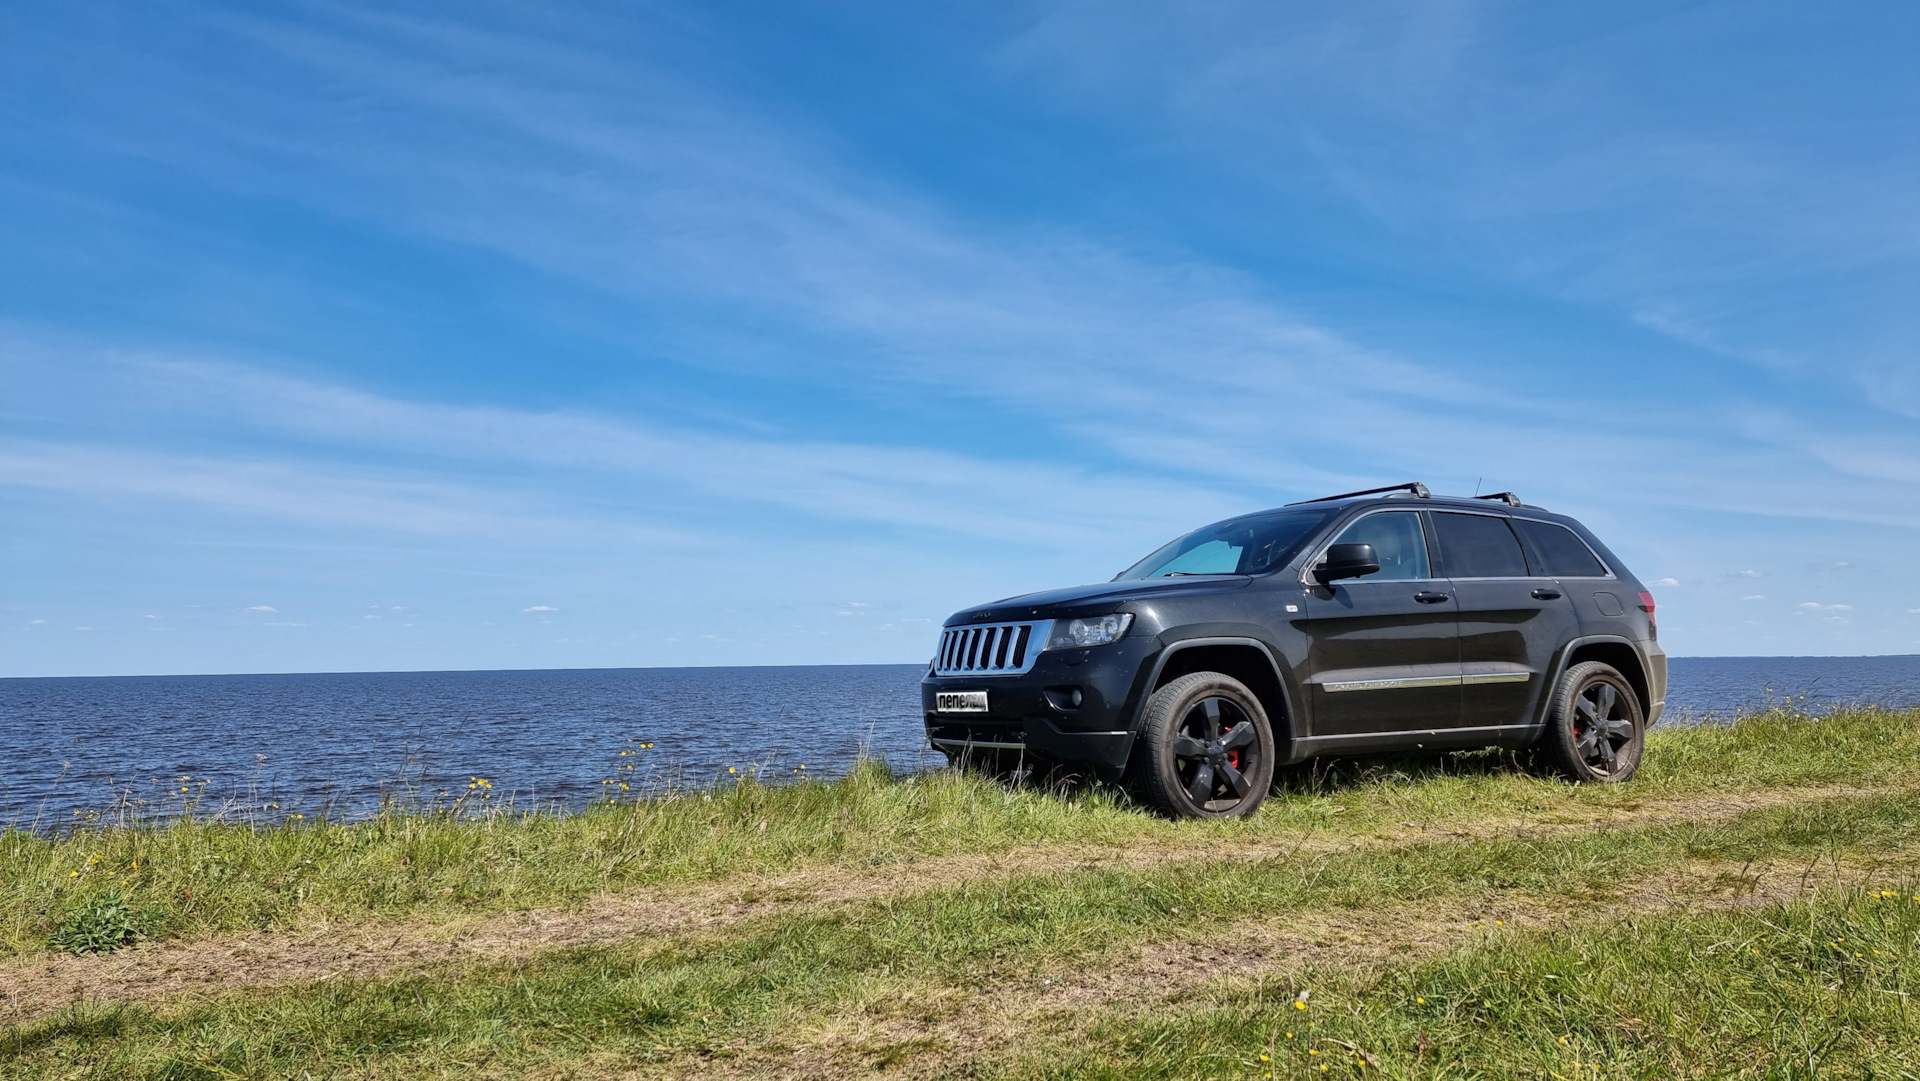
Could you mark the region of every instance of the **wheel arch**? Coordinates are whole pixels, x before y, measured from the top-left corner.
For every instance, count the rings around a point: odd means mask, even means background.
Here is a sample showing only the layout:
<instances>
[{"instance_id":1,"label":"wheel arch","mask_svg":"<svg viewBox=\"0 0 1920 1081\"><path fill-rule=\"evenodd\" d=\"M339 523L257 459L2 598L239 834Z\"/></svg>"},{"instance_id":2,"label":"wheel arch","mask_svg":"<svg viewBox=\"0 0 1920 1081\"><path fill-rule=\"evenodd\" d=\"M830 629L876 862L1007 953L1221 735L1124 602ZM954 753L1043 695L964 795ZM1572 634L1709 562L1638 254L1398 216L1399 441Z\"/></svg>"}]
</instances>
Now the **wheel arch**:
<instances>
[{"instance_id":1,"label":"wheel arch","mask_svg":"<svg viewBox=\"0 0 1920 1081\"><path fill-rule=\"evenodd\" d=\"M1193 672L1216 671L1239 680L1254 693L1267 713L1277 739L1285 738L1290 744L1297 734L1298 717L1280 667L1267 644L1256 638L1225 636L1185 639L1170 643L1158 656L1142 697L1142 714L1145 700L1168 682ZM1283 761L1287 751L1281 750Z\"/></svg>"},{"instance_id":2,"label":"wheel arch","mask_svg":"<svg viewBox=\"0 0 1920 1081\"><path fill-rule=\"evenodd\" d=\"M1543 726L1553 693L1564 673L1574 665L1589 661L1597 661L1608 664L1620 672L1633 687L1643 717L1650 717L1652 706L1650 683L1645 660L1631 641L1620 636L1598 635L1573 639L1565 648L1542 697L1542 710L1537 720Z\"/></svg>"}]
</instances>

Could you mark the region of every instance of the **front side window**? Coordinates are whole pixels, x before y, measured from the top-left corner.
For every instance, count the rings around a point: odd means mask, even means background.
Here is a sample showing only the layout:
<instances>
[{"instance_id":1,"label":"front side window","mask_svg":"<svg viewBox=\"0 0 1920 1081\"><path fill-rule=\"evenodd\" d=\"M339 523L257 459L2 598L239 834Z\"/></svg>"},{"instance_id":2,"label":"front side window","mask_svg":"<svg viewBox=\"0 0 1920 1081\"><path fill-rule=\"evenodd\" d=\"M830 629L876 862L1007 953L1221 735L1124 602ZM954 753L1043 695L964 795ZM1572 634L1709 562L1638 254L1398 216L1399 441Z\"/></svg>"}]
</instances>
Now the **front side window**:
<instances>
[{"instance_id":1,"label":"front side window","mask_svg":"<svg viewBox=\"0 0 1920 1081\"><path fill-rule=\"evenodd\" d=\"M1519 542L1504 518L1473 514L1436 512L1434 516L1439 543L1448 576L1458 578L1529 577L1529 569Z\"/></svg>"},{"instance_id":2,"label":"front side window","mask_svg":"<svg viewBox=\"0 0 1920 1081\"><path fill-rule=\"evenodd\" d=\"M1115 581L1182 575L1228 574L1255 575L1281 566L1297 552L1307 538L1335 512L1333 508L1280 511L1234 519L1201 528L1162 547L1116 577Z\"/></svg>"},{"instance_id":3,"label":"front side window","mask_svg":"<svg viewBox=\"0 0 1920 1081\"><path fill-rule=\"evenodd\" d=\"M1543 573L1555 577L1607 577L1607 570L1582 539L1570 530L1557 524L1517 518L1513 524L1544 562Z\"/></svg>"},{"instance_id":4,"label":"front side window","mask_svg":"<svg viewBox=\"0 0 1920 1081\"><path fill-rule=\"evenodd\" d=\"M1358 520L1341 533L1334 543L1366 543L1372 545L1381 566L1380 572L1365 576L1365 581L1423 579L1431 577L1428 553L1418 513L1409 510L1371 514Z\"/></svg>"}]
</instances>

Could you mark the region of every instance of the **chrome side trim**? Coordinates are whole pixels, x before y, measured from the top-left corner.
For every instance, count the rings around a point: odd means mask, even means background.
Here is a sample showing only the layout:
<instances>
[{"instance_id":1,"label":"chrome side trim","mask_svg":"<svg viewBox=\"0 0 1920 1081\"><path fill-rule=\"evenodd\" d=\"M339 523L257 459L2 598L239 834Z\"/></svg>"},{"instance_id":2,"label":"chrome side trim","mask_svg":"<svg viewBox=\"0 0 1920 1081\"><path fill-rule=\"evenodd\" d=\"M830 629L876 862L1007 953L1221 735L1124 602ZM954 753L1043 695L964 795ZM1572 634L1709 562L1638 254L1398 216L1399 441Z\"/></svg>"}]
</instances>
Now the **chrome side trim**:
<instances>
[{"instance_id":1,"label":"chrome side trim","mask_svg":"<svg viewBox=\"0 0 1920 1081\"><path fill-rule=\"evenodd\" d=\"M1464 676L1456 675L1447 675L1327 682L1320 684L1327 693L1374 690L1433 687L1462 684Z\"/></svg>"},{"instance_id":2,"label":"chrome side trim","mask_svg":"<svg viewBox=\"0 0 1920 1081\"><path fill-rule=\"evenodd\" d=\"M1512 683L1527 683L1532 677L1532 672L1520 671L1518 672L1500 672L1470 673L1462 676L1461 682L1467 685Z\"/></svg>"}]
</instances>

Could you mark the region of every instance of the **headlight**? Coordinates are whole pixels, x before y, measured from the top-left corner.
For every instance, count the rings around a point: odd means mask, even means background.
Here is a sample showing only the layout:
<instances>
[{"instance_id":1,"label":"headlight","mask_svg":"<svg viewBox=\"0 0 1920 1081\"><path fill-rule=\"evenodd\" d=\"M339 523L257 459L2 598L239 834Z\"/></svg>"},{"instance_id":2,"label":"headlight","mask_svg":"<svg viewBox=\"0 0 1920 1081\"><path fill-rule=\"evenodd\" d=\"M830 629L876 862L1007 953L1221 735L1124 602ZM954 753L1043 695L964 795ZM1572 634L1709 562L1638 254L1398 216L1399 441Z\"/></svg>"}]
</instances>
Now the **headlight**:
<instances>
[{"instance_id":1,"label":"headlight","mask_svg":"<svg viewBox=\"0 0 1920 1081\"><path fill-rule=\"evenodd\" d=\"M1056 622L1051 636L1047 644L1047 649L1082 647L1108 644L1124 636L1133 618L1131 613L1120 613L1105 616L1075 619L1063 622Z\"/></svg>"}]
</instances>

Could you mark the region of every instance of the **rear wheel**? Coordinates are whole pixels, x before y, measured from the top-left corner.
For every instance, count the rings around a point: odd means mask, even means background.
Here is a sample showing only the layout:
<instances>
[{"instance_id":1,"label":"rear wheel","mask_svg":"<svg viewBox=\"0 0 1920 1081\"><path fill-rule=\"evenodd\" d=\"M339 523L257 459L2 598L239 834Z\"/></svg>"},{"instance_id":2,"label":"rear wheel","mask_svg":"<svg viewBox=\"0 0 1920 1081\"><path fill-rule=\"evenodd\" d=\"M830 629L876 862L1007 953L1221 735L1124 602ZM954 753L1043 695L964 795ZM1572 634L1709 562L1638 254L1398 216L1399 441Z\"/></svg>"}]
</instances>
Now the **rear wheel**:
<instances>
[{"instance_id":1,"label":"rear wheel","mask_svg":"<svg viewBox=\"0 0 1920 1081\"><path fill-rule=\"evenodd\" d=\"M1149 699L1142 719L1139 773L1146 796L1169 816L1190 818L1243 817L1253 812L1264 800L1272 781L1275 755L1274 740L1266 714L1257 697L1242 683L1218 672L1198 672L1170 681Z\"/></svg>"},{"instance_id":2,"label":"rear wheel","mask_svg":"<svg viewBox=\"0 0 1920 1081\"><path fill-rule=\"evenodd\" d=\"M1547 730L1535 752L1539 763L1576 782L1610 783L1629 780L1638 769L1644 749L1644 720L1637 694L1629 681L1619 671L1603 663L1590 661L1571 666L1562 676L1549 707Z\"/></svg>"}]
</instances>

